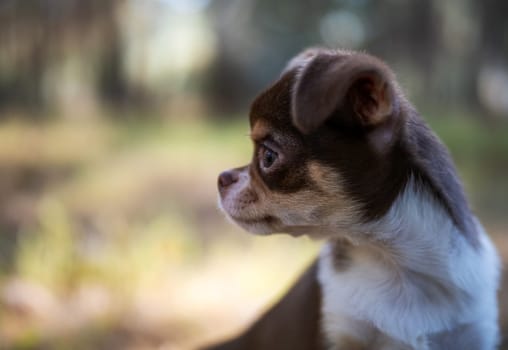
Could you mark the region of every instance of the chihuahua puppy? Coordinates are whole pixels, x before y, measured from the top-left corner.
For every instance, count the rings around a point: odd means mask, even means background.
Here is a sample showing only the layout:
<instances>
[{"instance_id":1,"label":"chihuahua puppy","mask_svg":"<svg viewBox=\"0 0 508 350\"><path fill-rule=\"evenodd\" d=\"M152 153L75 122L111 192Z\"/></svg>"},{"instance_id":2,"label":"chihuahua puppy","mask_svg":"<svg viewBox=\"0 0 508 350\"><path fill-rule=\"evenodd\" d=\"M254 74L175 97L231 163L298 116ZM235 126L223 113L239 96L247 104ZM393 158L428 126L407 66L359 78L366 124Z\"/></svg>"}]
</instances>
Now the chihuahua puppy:
<instances>
[{"instance_id":1,"label":"chihuahua puppy","mask_svg":"<svg viewBox=\"0 0 508 350\"><path fill-rule=\"evenodd\" d=\"M230 219L248 231L263 235L281 232L296 236L305 234L326 241L318 259L282 300L240 337L218 346L214 349L407 349L486 350L495 348L498 338L496 291L499 277L499 261L494 247L470 209L448 152L404 96L391 70L379 59L363 53L310 48L292 59L278 80L253 102L250 114L251 137L254 144L254 153L250 165L222 172L218 180L221 207Z\"/></svg>"}]
</instances>

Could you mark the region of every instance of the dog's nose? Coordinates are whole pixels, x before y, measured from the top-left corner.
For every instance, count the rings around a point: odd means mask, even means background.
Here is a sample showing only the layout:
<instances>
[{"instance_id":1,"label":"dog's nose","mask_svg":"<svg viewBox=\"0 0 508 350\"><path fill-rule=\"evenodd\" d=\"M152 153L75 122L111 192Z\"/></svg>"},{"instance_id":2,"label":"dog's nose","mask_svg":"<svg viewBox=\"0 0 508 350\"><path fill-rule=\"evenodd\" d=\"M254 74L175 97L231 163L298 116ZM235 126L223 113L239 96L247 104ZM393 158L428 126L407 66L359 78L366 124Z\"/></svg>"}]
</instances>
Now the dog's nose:
<instances>
[{"instance_id":1,"label":"dog's nose","mask_svg":"<svg viewBox=\"0 0 508 350\"><path fill-rule=\"evenodd\" d=\"M218 186L220 190L228 187L232 184L238 181L238 174L236 171L232 170L228 170L223 172L219 175L218 182Z\"/></svg>"}]
</instances>

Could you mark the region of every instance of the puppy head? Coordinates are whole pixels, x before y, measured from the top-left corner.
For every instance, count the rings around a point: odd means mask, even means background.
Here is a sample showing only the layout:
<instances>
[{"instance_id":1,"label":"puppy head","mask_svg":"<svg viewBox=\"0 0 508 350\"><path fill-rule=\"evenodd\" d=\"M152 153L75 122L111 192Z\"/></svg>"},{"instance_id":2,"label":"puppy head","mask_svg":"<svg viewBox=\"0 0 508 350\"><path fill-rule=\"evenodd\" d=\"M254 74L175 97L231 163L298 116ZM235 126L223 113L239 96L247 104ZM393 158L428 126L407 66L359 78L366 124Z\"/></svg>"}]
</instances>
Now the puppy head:
<instances>
[{"instance_id":1,"label":"puppy head","mask_svg":"<svg viewBox=\"0 0 508 350\"><path fill-rule=\"evenodd\" d=\"M252 105L250 113L251 137L255 147L250 165L223 172L219 177L220 205L230 218L248 231L261 234L284 232L292 234L327 234L363 221L376 218L386 212L397 192L400 175L392 161L402 123L399 94L392 73L382 62L366 54L318 49L306 50L291 60L280 79L256 98Z\"/></svg>"}]
</instances>

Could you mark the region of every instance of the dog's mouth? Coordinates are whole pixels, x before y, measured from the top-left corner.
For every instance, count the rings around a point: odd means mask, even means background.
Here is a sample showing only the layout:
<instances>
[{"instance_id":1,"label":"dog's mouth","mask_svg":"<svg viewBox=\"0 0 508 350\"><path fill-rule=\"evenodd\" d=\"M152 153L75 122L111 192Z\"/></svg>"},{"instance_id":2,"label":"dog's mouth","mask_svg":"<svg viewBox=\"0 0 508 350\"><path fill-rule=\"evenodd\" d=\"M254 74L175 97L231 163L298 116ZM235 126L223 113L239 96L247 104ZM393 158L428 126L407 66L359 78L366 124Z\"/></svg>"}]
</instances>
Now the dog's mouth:
<instances>
[{"instance_id":1,"label":"dog's mouth","mask_svg":"<svg viewBox=\"0 0 508 350\"><path fill-rule=\"evenodd\" d=\"M235 216L231 216L231 219L235 221L236 222L248 225L253 225L263 223L261 224L273 225L280 221L279 220L273 216L269 215L264 215L266 216L262 216L255 218L246 218Z\"/></svg>"},{"instance_id":2,"label":"dog's mouth","mask_svg":"<svg viewBox=\"0 0 508 350\"><path fill-rule=\"evenodd\" d=\"M278 231L280 221L276 217L269 215L265 215L257 217L242 217L238 216L228 215L231 220L244 229L252 233L264 235L273 233Z\"/></svg>"},{"instance_id":3,"label":"dog's mouth","mask_svg":"<svg viewBox=\"0 0 508 350\"><path fill-rule=\"evenodd\" d=\"M242 218L231 216L230 217L234 222L248 231L254 233L261 234L285 233L292 236L297 237L307 234L316 230L316 226L287 226L282 223L279 219L273 216L269 215L265 215L257 218Z\"/></svg>"}]
</instances>

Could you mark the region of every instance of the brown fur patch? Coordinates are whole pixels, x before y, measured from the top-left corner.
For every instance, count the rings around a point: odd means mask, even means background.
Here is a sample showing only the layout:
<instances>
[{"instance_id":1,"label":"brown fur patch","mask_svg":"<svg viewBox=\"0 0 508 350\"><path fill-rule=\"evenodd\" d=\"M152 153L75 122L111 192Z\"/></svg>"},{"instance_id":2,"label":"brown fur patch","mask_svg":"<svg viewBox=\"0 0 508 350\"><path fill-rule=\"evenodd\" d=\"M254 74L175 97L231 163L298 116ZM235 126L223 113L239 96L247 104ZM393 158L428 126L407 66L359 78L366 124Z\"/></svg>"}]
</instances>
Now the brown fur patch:
<instances>
[{"instance_id":1,"label":"brown fur patch","mask_svg":"<svg viewBox=\"0 0 508 350\"><path fill-rule=\"evenodd\" d=\"M343 337L342 337L337 347L337 349L344 350L368 350L368 347L359 340L356 339L351 337L345 336Z\"/></svg>"},{"instance_id":2,"label":"brown fur patch","mask_svg":"<svg viewBox=\"0 0 508 350\"><path fill-rule=\"evenodd\" d=\"M333 265L336 271L345 271L351 265L352 259L350 254L353 244L346 238L338 238L333 241L332 255L332 259Z\"/></svg>"},{"instance_id":3,"label":"brown fur patch","mask_svg":"<svg viewBox=\"0 0 508 350\"><path fill-rule=\"evenodd\" d=\"M324 192L329 193L340 192L340 180L337 171L331 168L314 161L310 161L307 167L308 169L309 176L314 183L318 188Z\"/></svg>"},{"instance_id":4,"label":"brown fur patch","mask_svg":"<svg viewBox=\"0 0 508 350\"><path fill-rule=\"evenodd\" d=\"M251 131L250 136L253 141L257 141L261 140L267 136L269 132L270 128L269 124L264 120L262 119L258 119L253 126Z\"/></svg>"}]
</instances>

